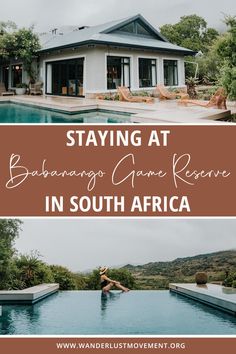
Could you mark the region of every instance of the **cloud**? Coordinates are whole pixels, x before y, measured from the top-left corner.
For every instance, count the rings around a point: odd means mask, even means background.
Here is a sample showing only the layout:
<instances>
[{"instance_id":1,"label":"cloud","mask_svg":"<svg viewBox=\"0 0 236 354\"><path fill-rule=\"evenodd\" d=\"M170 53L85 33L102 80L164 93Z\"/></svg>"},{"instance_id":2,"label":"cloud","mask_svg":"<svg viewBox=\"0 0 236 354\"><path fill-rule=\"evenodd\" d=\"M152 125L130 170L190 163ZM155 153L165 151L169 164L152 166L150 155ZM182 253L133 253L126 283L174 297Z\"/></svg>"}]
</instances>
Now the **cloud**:
<instances>
[{"instance_id":1,"label":"cloud","mask_svg":"<svg viewBox=\"0 0 236 354\"><path fill-rule=\"evenodd\" d=\"M161 0L128 0L121 2L118 0L70 0L66 1L62 0L20 0L12 0L8 2L0 0L1 16L1 21L12 20L16 22L19 26L28 26L33 23L36 24L36 29L40 31L63 25L92 25L110 21L110 20L128 17L139 13L143 14L154 26L158 27L167 23L174 23L178 21L180 17L184 15L195 14L202 16L208 21L210 26L222 27L223 13L230 14L234 13L235 5L235 0L225 0L223 4L220 0L214 0L214 7L211 2L207 2L204 0L193 1L185 0L170 0L166 3Z\"/></svg>"},{"instance_id":2,"label":"cloud","mask_svg":"<svg viewBox=\"0 0 236 354\"><path fill-rule=\"evenodd\" d=\"M198 219L189 220L185 219L157 219L153 220L139 219L83 219L77 220L73 219L25 219L23 229L16 243L16 248L22 253L37 249L47 263L64 265L75 271L81 271L103 265L115 266L129 263L136 264L143 264L148 262L172 260L179 257L186 257L198 254L236 248L235 232L236 228L236 220Z\"/></svg>"}]
</instances>

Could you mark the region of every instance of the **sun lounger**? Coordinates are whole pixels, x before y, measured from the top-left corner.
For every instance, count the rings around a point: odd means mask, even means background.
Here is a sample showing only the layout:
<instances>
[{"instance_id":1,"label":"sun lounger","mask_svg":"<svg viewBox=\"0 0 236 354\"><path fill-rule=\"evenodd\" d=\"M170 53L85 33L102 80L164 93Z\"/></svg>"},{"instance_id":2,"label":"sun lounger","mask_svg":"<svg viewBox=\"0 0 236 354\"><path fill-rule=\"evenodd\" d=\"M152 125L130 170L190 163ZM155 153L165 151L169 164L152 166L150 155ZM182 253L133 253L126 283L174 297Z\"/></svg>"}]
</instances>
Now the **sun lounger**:
<instances>
[{"instance_id":1,"label":"sun lounger","mask_svg":"<svg viewBox=\"0 0 236 354\"><path fill-rule=\"evenodd\" d=\"M14 95L14 92L8 91L6 91L5 84L2 82L0 82L0 96L7 96Z\"/></svg>"},{"instance_id":2,"label":"sun lounger","mask_svg":"<svg viewBox=\"0 0 236 354\"><path fill-rule=\"evenodd\" d=\"M153 103L154 101L154 99L150 97L140 96L135 96L131 94L130 90L126 87L118 87L118 92L120 101L133 102L140 102Z\"/></svg>"},{"instance_id":3,"label":"sun lounger","mask_svg":"<svg viewBox=\"0 0 236 354\"><path fill-rule=\"evenodd\" d=\"M214 108L223 109L227 109L226 101L227 97L227 95L225 92L224 88L220 87L222 88L217 89L214 95L212 95L211 99L207 102L200 101L196 100L192 100L182 99L178 102L181 104L187 105L190 104L195 105L207 108Z\"/></svg>"},{"instance_id":4,"label":"sun lounger","mask_svg":"<svg viewBox=\"0 0 236 354\"><path fill-rule=\"evenodd\" d=\"M160 84L156 86L156 90L157 90L159 94L159 98L164 100L165 99L170 99L185 98L185 99L189 98L189 95L187 93L181 92L171 92L162 84Z\"/></svg>"}]
</instances>

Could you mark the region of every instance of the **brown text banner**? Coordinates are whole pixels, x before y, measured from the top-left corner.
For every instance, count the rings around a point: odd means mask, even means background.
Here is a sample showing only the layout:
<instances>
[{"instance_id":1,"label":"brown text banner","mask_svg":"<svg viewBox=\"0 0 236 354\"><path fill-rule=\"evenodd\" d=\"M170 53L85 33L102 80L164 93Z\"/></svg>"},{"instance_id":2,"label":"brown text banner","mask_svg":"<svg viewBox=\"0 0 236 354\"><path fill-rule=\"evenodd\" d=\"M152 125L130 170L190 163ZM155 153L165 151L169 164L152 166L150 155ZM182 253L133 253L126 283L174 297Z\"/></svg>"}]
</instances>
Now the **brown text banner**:
<instances>
[{"instance_id":1,"label":"brown text banner","mask_svg":"<svg viewBox=\"0 0 236 354\"><path fill-rule=\"evenodd\" d=\"M20 353L29 354L35 354L48 353L53 354L76 353L97 353L101 352L106 353L153 353L162 352L167 354L184 353L190 354L209 353L224 353L231 354L235 353L236 338L0 338L0 347L1 353L14 354Z\"/></svg>"},{"instance_id":2,"label":"brown text banner","mask_svg":"<svg viewBox=\"0 0 236 354\"><path fill-rule=\"evenodd\" d=\"M155 217L172 216L236 216L235 189L236 171L235 156L236 126L200 126L112 125L79 125L43 126L39 125L23 126L16 125L12 126L2 125L0 129L0 216L151 216Z\"/></svg>"}]
</instances>

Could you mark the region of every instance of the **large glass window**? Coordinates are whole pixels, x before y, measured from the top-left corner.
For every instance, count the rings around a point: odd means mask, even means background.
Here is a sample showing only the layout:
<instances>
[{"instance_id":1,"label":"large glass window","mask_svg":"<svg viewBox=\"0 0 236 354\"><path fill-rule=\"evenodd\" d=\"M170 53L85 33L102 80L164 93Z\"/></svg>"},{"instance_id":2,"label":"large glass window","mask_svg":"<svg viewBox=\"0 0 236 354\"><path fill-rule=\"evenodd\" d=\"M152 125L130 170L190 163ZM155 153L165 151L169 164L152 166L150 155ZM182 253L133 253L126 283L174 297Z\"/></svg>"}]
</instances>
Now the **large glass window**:
<instances>
[{"instance_id":1,"label":"large glass window","mask_svg":"<svg viewBox=\"0 0 236 354\"><path fill-rule=\"evenodd\" d=\"M84 58L79 58L77 59L66 60L60 61L50 62L46 64L46 94L60 95L73 96L84 96L83 87L83 78L84 62Z\"/></svg>"},{"instance_id":2,"label":"large glass window","mask_svg":"<svg viewBox=\"0 0 236 354\"><path fill-rule=\"evenodd\" d=\"M22 83L22 64L18 64L16 65L12 65L12 87L16 87L17 85Z\"/></svg>"},{"instance_id":3,"label":"large glass window","mask_svg":"<svg viewBox=\"0 0 236 354\"><path fill-rule=\"evenodd\" d=\"M156 38L157 37L155 33L154 33L146 26L141 21L137 20L123 26L118 29L118 32L122 32L120 33L131 35L129 34L140 36L152 38Z\"/></svg>"},{"instance_id":4,"label":"large glass window","mask_svg":"<svg viewBox=\"0 0 236 354\"><path fill-rule=\"evenodd\" d=\"M167 86L177 86L178 84L178 64L177 60L164 60L164 84Z\"/></svg>"},{"instance_id":5,"label":"large glass window","mask_svg":"<svg viewBox=\"0 0 236 354\"><path fill-rule=\"evenodd\" d=\"M115 89L119 86L123 86L130 87L130 58L124 57L107 56L107 88L108 90Z\"/></svg>"},{"instance_id":6,"label":"large glass window","mask_svg":"<svg viewBox=\"0 0 236 354\"><path fill-rule=\"evenodd\" d=\"M155 87L157 84L157 73L156 60L154 59L139 58L139 87Z\"/></svg>"}]
</instances>

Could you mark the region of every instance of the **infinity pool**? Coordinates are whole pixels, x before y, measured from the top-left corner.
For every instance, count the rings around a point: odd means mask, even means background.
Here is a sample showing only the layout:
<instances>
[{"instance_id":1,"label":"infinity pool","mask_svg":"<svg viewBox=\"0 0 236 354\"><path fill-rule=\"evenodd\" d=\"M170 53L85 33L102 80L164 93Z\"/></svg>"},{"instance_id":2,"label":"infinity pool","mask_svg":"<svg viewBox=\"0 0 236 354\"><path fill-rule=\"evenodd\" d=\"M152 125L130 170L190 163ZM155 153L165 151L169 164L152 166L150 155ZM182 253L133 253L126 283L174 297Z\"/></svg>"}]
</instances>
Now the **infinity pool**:
<instances>
[{"instance_id":1,"label":"infinity pool","mask_svg":"<svg viewBox=\"0 0 236 354\"><path fill-rule=\"evenodd\" d=\"M84 112L73 114L67 114L47 109L43 109L29 106L12 103L0 103L0 123L18 123L16 124L25 123L81 123L79 124L88 123L130 123L130 115L125 113L94 110L90 112Z\"/></svg>"},{"instance_id":2,"label":"infinity pool","mask_svg":"<svg viewBox=\"0 0 236 354\"><path fill-rule=\"evenodd\" d=\"M108 295L102 295L100 291L71 291L67 292L59 292L32 306L13 306L3 305L0 320L0 334L43 335L50 334L61 335L65 334L78 335L159 335L165 334L169 335L218 334L236 334L236 318L225 313L168 291L132 291L128 293L113 292Z\"/></svg>"}]
</instances>

